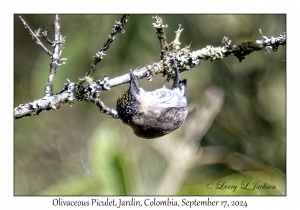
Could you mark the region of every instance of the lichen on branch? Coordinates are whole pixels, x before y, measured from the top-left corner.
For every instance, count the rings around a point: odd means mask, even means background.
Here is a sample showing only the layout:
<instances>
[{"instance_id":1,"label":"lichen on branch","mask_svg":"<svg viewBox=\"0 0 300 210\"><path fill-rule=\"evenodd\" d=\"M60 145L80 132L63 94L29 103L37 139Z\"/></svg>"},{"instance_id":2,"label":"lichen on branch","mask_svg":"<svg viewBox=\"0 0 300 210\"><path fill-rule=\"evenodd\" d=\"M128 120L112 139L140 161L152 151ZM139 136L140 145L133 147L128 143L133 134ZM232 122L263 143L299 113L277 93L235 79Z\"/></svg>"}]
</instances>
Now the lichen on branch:
<instances>
[{"instance_id":1,"label":"lichen on branch","mask_svg":"<svg viewBox=\"0 0 300 210\"><path fill-rule=\"evenodd\" d=\"M108 38L104 44L95 55L91 65L86 72L84 77L77 82L72 82L68 81L61 92L53 95L52 90L52 81L59 65L62 60L60 57L65 39L60 34L60 27L58 15L56 15L54 23L55 41L52 42L48 36L46 30L38 29L35 33L30 28L28 24L20 17L25 27L36 41L52 59L49 77L45 90L45 97L25 104L21 104L15 108L14 118L19 119L26 116L31 116L39 114L42 110L56 110L63 104L67 103L72 104L76 101L86 101L91 102L98 106L100 111L114 118L118 118L118 114L115 110L108 107L100 100L100 93L130 81L129 69L126 74L110 79L106 77L102 80L87 80L95 69L96 65L101 61L118 33L124 33L125 29L125 25L128 21L129 15L122 15L121 20L116 22L113 26ZM168 44L165 33L167 26L159 16L154 16L155 21L152 25L156 30L157 35L160 45L160 60L149 65L140 68L134 71L134 74L137 79L147 78L150 80L158 74L167 75L167 80L174 79L174 72L171 61L176 60L177 68L179 72L189 71L198 65L204 60L208 60L213 61L222 59L229 56L236 56L240 62L248 55L256 51L264 50L268 52L268 49L277 50L279 46L284 46L286 43L286 37L285 33L276 37L271 36L271 38L264 36L260 29L261 38L257 40L253 40L249 39L235 45L226 35L222 40L220 46L216 47L209 45L199 50L191 51L190 46L180 47L180 36L183 30L180 24L175 34L175 40ZM39 37L44 37L48 43L52 43L55 52L51 53L42 43Z\"/></svg>"}]
</instances>

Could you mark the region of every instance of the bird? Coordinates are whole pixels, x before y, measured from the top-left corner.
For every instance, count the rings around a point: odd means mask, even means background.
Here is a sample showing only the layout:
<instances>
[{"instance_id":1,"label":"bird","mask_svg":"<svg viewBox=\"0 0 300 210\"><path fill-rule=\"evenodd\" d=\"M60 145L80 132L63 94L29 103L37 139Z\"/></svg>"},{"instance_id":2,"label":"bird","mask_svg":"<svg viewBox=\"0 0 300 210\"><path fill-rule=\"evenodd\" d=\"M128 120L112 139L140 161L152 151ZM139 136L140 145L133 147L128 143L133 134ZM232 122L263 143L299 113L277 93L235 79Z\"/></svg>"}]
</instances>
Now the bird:
<instances>
[{"instance_id":1,"label":"bird","mask_svg":"<svg viewBox=\"0 0 300 210\"><path fill-rule=\"evenodd\" d=\"M149 139L158 138L170 133L183 125L188 113L188 106L185 94L187 86L187 79L179 80L179 72L175 70L175 78L171 89L164 87L151 91L147 91L140 87L138 87L137 79L132 70L130 76L129 89L119 96L116 107L119 117L123 123L129 125L132 129L135 135L142 138Z\"/></svg>"}]
</instances>

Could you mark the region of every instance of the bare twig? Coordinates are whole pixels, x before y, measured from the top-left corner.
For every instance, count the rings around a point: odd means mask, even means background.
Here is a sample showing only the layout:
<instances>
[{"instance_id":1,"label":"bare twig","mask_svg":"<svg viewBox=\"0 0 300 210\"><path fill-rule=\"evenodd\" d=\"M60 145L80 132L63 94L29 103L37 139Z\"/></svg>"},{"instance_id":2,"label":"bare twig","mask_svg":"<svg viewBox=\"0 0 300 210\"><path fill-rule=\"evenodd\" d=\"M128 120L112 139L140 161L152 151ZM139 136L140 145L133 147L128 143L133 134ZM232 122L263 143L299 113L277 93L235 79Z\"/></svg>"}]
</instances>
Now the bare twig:
<instances>
[{"instance_id":1,"label":"bare twig","mask_svg":"<svg viewBox=\"0 0 300 210\"><path fill-rule=\"evenodd\" d=\"M41 32L42 36L45 38L49 45L50 43L52 46L53 42L54 41L50 41L52 40L48 37L48 32L46 27L44 30L44 31Z\"/></svg>"},{"instance_id":2,"label":"bare twig","mask_svg":"<svg viewBox=\"0 0 300 210\"><path fill-rule=\"evenodd\" d=\"M105 105L99 98L92 98L91 101L92 102L99 107L101 112L106 114L112 117L113 118L118 119L119 117L118 112L115 110L106 106Z\"/></svg>"},{"instance_id":3,"label":"bare twig","mask_svg":"<svg viewBox=\"0 0 300 210\"><path fill-rule=\"evenodd\" d=\"M104 55L105 55L106 50L108 50L108 49L118 33L123 33L125 32L124 28L129 18L129 15L125 14L126 15L123 15L120 21L116 22L116 24L114 25L112 30L107 40L104 44L102 48L95 54L94 59L88 70L85 75L86 76L90 76L93 72L94 71L97 64L102 60Z\"/></svg>"},{"instance_id":4,"label":"bare twig","mask_svg":"<svg viewBox=\"0 0 300 210\"><path fill-rule=\"evenodd\" d=\"M24 25L28 30L32 37L36 39L36 43L42 47L47 54L51 56L52 61L50 65L50 71L49 75L48 80L45 87L45 96L49 96L53 95L53 86L52 84L54 76L55 75L57 71L57 67L60 65L60 56L62 52L64 39L63 40L62 36L60 32L60 27L58 15L56 15L55 18L53 25L55 34L55 40L56 41L52 42L47 35L47 30L41 31L43 30L39 28L36 32L33 32L33 31L28 24L24 21L22 17L20 15L19 17L22 21ZM39 38L43 36L49 44L51 44L54 49L52 54L47 48L46 48ZM61 59L62 60L66 60L65 58Z\"/></svg>"},{"instance_id":5,"label":"bare twig","mask_svg":"<svg viewBox=\"0 0 300 210\"><path fill-rule=\"evenodd\" d=\"M23 23L25 27L26 28L27 28L29 32L32 36L32 38L36 39L36 43L41 46L46 53L50 56L52 56L52 54L44 45L39 38L39 31L38 29L37 33L33 32L29 25L27 24L21 16L19 16L19 17Z\"/></svg>"},{"instance_id":6,"label":"bare twig","mask_svg":"<svg viewBox=\"0 0 300 210\"><path fill-rule=\"evenodd\" d=\"M64 41L60 32L60 25L58 15L56 15L55 18L53 25L54 30L55 34L55 40L52 45L54 49L53 55L51 57L52 61L50 65L50 71L47 84L46 83L45 90L45 96L49 96L53 95L53 86L52 84L55 73L56 75L57 69L57 68L60 64L60 56L62 52L63 47L63 43ZM50 41L49 39L46 40Z\"/></svg>"}]
</instances>

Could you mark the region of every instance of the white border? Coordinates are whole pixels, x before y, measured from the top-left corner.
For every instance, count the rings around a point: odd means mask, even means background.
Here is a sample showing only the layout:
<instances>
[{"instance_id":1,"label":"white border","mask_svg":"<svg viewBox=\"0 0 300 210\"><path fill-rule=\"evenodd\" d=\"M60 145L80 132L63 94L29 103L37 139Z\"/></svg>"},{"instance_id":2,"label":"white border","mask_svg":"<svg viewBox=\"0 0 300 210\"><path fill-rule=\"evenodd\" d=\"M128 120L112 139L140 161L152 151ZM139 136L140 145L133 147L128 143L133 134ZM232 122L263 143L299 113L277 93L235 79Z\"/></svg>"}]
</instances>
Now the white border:
<instances>
[{"instance_id":1,"label":"white border","mask_svg":"<svg viewBox=\"0 0 300 210\"><path fill-rule=\"evenodd\" d=\"M298 6L292 2L258 1L251 1L247 3L241 3L241 1L224 1L214 0L213 2L205 1L148 1L147 6L136 1L86 1L82 2L49 0L51 1L10 1L6 3L2 3L0 15L1 39L1 71L2 79L0 83L2 103L1 104L1 148L0 146L1 162L1 198L0 205L6 209L14 209L18 207L34 209L44 209L61 208L52 206L52 200L57 197L13 197L13 123L13 92L13 36L13 13L111 13L164 13L245 13L287 13L287 35L288 41L287 52L287 134L287 197L209 197L214 200L225 200L229 201L240 200L247 200L248 205L247 209L259 209L276 207L285 208L291 205L293 209L297 209L299 199L297 195L299 188L298 180L299 176L299 141L299 112L300 108L299 99L300 94L299 77L300 68L298 54L295 49L299 46L299 15ZM72 200L82 199L83 197L63 197ZM135 197L142 202L146 197ZM171 197L179 201L184 197ZM162 209L172 209L167 207L159 207ZM205 200L206 196L197 198ZM202 207L194 207L196 208L207 209ZM92 199L92 197L85 197L87 199ZM130 207L121 209L133 209Z\"/></svg>"}]
</instances>

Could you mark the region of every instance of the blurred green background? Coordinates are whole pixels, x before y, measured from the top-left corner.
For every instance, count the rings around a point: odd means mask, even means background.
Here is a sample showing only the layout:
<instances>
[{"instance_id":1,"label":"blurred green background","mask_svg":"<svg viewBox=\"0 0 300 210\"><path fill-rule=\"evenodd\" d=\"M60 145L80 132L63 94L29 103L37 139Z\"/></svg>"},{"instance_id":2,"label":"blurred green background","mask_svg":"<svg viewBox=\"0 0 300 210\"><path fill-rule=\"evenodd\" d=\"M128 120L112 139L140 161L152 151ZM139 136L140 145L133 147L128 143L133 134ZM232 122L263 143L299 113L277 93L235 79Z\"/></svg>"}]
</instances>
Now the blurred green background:
<instances>
[{"instance_id":1,"label":"blurred green background","mask_svg":"<svg viewBox=\"0 0 300 210\"><path fill-rule=\"evenodd\" d=\"M173 139L185 141L182 137L186 125L167 136L153 140L145 140L134 136L131 129L119 120L115 120L100 112L93 103L75 102L72 108L66 104L56 111L43 111L40 115L16 120L14 124L14 195L158 195L158 190L163 184L163 177L172 181L174 177L165 177L171 162L153 145L163 141L169 142L166 149L172 150ZM181 180L173 183L178 188L169 194L182 195L285 195L286 153L286 47L279 47L277 52L265 53L261 51L250 54L241 63L233 56L220 61L203 61L199 66L181 74L181 78L187 78L188 84L186 95L191 108L200 109L204 106L205 98L203 92L210 86L216 86L224 91L225 97L223 106L205 135L194 138L196 148L223 148L260 166L240 170L221 161L193 167L187 167ZM208 45L219 46L223 37L228 36L235 44L248 39L260 39L259 28L266 37L276 37L286 31L286 15L159 15L168 26L165 32L169 43L174 40L174 33L180 23L184 30L180 38L181 47L191 44L191 51L201 49ZM59 67L54 80L54 93L60 92L67 79L76 82L83 76L90 64L93 56L106 40L114 23L121 18L121 15L60 15L61 33L67 38L62 56L68 58L66 64ZM101 79L105 76L112 78L126 73L138 66L143 67L159 60L160 48L153 22L152 15L131 15L124 34L118 35L93 75L95 79ZM49 73L50 58L33 40L16 14L14 20L14 106L42 98ZM265 183L277 189L233 190L207 189L208 180L216 184L223 180L230 185L240 185L244 181ZM34 30L47 27L49 36L53 37L52 23L55 15L20 15ZM100 95L106 106L114 107L118 96L129 87L125 84ZM150 83L147 79L139 80L139 85L148 91L164 86L166 78L157 75Z\"/></svg>"}]
</instances>

